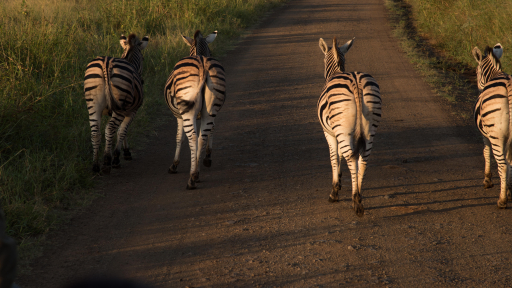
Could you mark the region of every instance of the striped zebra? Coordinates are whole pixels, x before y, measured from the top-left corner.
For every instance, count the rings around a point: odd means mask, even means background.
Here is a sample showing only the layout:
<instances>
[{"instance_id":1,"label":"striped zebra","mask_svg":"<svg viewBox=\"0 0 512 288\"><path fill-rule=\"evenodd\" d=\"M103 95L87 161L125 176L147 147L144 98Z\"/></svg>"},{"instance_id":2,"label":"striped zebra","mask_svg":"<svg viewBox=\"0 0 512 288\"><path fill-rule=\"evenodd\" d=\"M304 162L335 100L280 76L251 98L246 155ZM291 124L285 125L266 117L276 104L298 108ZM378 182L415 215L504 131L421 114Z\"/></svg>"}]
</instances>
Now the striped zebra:
<instances>
[{"instance_id":1,"label":"striped zebra","mask_svg":"<svg viewBox=\"0 0 512 288\"><path fill-rule=\"evenodd\" d=\"M101 117L108 114L112 116L107 125L105 133L106 142L104 155L103 172L109 173L111 167L120 167L120 147L123 143L124 158L131 161L131 156L126 139L127 130L143 100L143 86L142 73L143 59L142 50L147 46L149 39L147 35L140 41L134 33L127 38L123 34L120 39L120 43L124 51L121 58L100 56L90 62L87 67L84 80L85 99L89 113L89 119L91 130L91 139L93 147L93 172L100 172L100 166L98 156L101 140ZM117 141L113 160L111 151L113 138L117 130Z\"/></svg>"},{"instance_id":2,"label":"striped zebra","mask_svg":"<svg viewBox=\"0 0 512 288\"><path fill-rule=\"evenodd\" d=\"M190 46L190 56L202 56L209 57L211 56L211 52L209 48L209 44L213 42L217 35L217 31L215 31L204 38L199 29L194 33L194 38L192 38L182 35L182 38L187 45ZM178 126L176 138L176 147L175 156L173 162L168 171L171 175L177 173L177 167L180 162L180 156L181 146L184 140L183 135L183 120L181 116L176 116L179 114L175 104L168 107L170 107L176 117L177 118ZM207 140L206 153L205 157L203 161L203 165L207 167L211 167L211 156L213 137L214 124L212 124L211 130ZM198 114L198 119L200 119L200 114Z\"/></svg>"},{"instance_id":3,"label":"striped zebra","mask_svg":"<svg viewBox=\"0 0 512 288\"><path fill-rule=\"evenodd\" d=\"M350 40L339 48L335 37L331 49L320 37L319 46L325 56L324 61L325 66L324 75L326 81L322 92L317 104L318 116L329 146L333 178L332 191L329 198L329 202L336 202L338 198L338 192L341 188L341 157L344 157L351 172L353 209L358 216L364 216L364 208L362 204L361 187L367 164L367 160L371 152L374 136L381 118L381 99L379 86L373 77L368 74L356 72L344 73L345 55L351 47L354 39Z\"/></svg>"},{"instance_id":4,"label":"striped zebra","mask_svg":"<svg viewBox=\"0 0 512 288\"><path fill-rule=\"evenodd\" d=\"M474 117L475 122L484 139L484 148L483 152L485 161L485 170L484 187L487 188L493 187L490 163L491 151L498 165L498 171L501 182L500 196L497 204L499 208L507 208L507 199L512 200L510 189L512 189L512 181L508 178L512 176L510 164L512 160L512 77L501 71L501 66L500 59L503 53L503 47L498 43L492 48L487 46L483 54L476 46L472 52L474 57L478 64L477 71L477 79L479 91L481 92L475 104Z\"/></svg>"},{"instance_id":5,"label":"striped zebra","mask_svg":"<svg viewBox=\"0 0 512 288\"><path fill-rule=\"evenodd\" d=\"M166 83L164 93L167 104L177 119L178 124L177 131L177 146L174 160L168 171L172 174L177 172L183 131L187 135L191 152L191 159L190 178L187 184L187 189L195 189L199 178L199 162L203 155L206 146L206 155L202 164L209 168L211 164L212 133L214 126L214 121L225 100L225 74L223 66L216 60L210 57L196 55L183 58L176 64ZM195 38L197 44L199 38Z\"/></svg>"}]
</instances>

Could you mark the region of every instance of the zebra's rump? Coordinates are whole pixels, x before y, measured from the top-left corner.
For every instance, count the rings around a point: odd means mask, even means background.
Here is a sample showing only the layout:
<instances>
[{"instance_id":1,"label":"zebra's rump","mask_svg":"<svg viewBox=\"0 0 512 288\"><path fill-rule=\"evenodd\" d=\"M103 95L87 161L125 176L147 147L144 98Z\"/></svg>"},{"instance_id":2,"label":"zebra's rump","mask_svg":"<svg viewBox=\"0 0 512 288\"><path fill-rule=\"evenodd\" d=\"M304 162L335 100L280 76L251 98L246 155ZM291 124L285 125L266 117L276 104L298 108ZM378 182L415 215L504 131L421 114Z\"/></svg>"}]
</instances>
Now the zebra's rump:
<instances>
[{"instance_id":1,"label":"zebra's rump","mask_svg":"<svg viewBox=\"0 0 512 288\"><path fill-rule=\"evenodd\" d=\"M482 92L479 96L475 104L474 115L475 124L483 135L488 138L495 139L502 138L509 135L510 116L512 96L512 80L510 76L503 73L487 82Z\"/></svg>"},{"instance_id":2,"label":"zebra's rump","mask_svg":"<svg viewBox=\"0 0 512 288\"><path fill-rule=\"evenodd\" d=\"M225 101L226 93L226 88L225 71L223 67L220 62L213 58L206 58L205 64L205 68L207 72L207 76L206 89L212 93L205 93L206 107L209 115L215 117L218 112L219 112Z\"/></svg>"},{"instance_id":3,"label":"zebra's rump","mask_svg":"<svg viewBox=\"0 0 512 288\"><path fill-rule=\"evenodd\" d=\"M343 128L346 133L354 133L360 127L356 127L357 117L361 117L361 121L363 126L362 132L366 139L374 135L380 121L381 115L381 99L379 87L374 78L368 74L358 72L344 73L338 72L328 78L317 104L318 114L319 120L324 130L335 137L335 130Z\"/></svg>"},{"instance_id":4,"label":"zebra's rump","mask_svg":"<svg viewBox=\"0 0 512 288\"><path fill-rule=\"evenodd\" d=\"M95 97L104 93L107 100L108 110L127 116L136 112L143 103L143 98L142 81L132 64L125 60L120 58L108 57L98 57L91 61L87 67L84 80L84 88L86 99Z\"/></svg>"},{"instance_id":5,"label":"zebra's rump","mask_svg":"<svg viewBox=\"0 0 512 288\"><path fill-rule=\"evenodd\" d=\"M199 56L191 56L181 59L175 66L165 85L165 98L168 106L173 113L177 118L181 118L181 115L191 110L199 99L196 97L204 97L208 113L213 117L220 110L225 99L225 76L223 67L216 59Z\"/></svg>"}]
</instances>

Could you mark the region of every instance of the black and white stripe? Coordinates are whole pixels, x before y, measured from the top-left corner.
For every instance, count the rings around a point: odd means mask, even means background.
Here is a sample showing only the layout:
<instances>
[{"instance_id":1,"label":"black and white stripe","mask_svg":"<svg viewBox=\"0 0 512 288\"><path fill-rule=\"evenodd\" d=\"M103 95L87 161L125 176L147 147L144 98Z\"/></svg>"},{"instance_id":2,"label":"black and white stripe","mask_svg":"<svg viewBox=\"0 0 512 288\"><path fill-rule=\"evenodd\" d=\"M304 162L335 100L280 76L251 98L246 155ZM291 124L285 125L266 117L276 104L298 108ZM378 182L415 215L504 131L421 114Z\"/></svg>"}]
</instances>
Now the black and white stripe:
<instances>
[{"instance_id":1,"label":"black and white stripe","mask_svg":"<svg viewBox=\"0 0 512 288\"><path fill-rule=\"evenodd\" d=\"M199 179L199 162L205 150L206 142L208 146L203 164L207 167L211 167L211 134L214 127L215 118L224 103L226 94L225 74L223 66L216 60L210 57L198 56L190 56L182 59L175 66L166 83L164 92L166 101L169 107L178 121L177 136L177 147L175 157L173 163L169 169L169 173L176 173L177 166L179 163L179 155L183 130L188 137L191 154L191 161L190 178L187 185L187 189L194 189ZM200 118L200 126L198 121Z\"/></svg>"},{"instance_id":2,"label":"black and white stripe","mask_svg":"<svg viewBox=\"0 0 512 288\"><path fill-rule=\"evenodd\" d=\"M119 167L120 146L122 142L124 153L124 158L130 161L131 157L126 139L127 130L137 111L142 104L143 98L143 81L141 76L143 60L142 50L147 46L149 39L146 35L141 41L135 34L131 34L127 39L123 34L120 39L120 43L124 50L121 58L108 57L102 56L91 61L88 65L85 73L84 84L85 99L89 113L89 119L91 130L91 139L93 147L93 172L99 172L100 168L98 156L101 140L101 116L108 114L112 116L107 125L105 134L106 140L104 159L104 172L109 173L111 166ZM117 130L117 143L114 153L113 161L111 154L113 137Z\"/></svg>"},{"instance_id":3,"label":"black and white stripe","mask_svg":"<svg viewBox=\"0 0 512 288\"><path fill-rule=\"evenodd\" d=\"M351 173L353 208L358 216L364 216L364 208L362 204L361 187L367 164L367 160L371 152L374 137L381 118L381 98L379 85L371 75L358 72L344 73L344 55L352 47L353 39L339 48L334 37L332 49L328 47L324 40L320 39L319 45L325 56L324 61L325 67L324 74L326 82L317 104L318 116L329 146L333 178L332 191L328 200L334 202L338 200L338 192L341 188L341 156L345 158Z\"/></svg>"},{"instance_id":4,"label":"black and white stripe","mask_svg":"<svg viewBox=\"0 0 512 288\"><path fill-rule=\"evenodd\" d=\"M184 41L190 48L190 52L189 56L199 56L212 57L211 52L209 46L215 39L217 35L217 31L215 31L204 38L200 31L201 30L197 30L192 38L182 35Z\"/></svg>"},{"instance_id":5,"label":"black and white stripe","mask_svg":"<svg viewBox=\"0 0 512 288\"><path fill-rule=\"evenodd\" d=\"M503 48L500 44L496 44L493 48L487 47L484 51L484 55L476 46L472 52L478 64L477 71L477 78L479 89L481 93L478 98L475 106L474 115L475 122L479 130L484 137L484 148L485 170L484 187L489 188L493 186L491 178L490 158L492 152L498 165L498 172L500 176L501 184L500 196L497 204L499 208L506 208L507 204L507 198L512 201L510 191L512 184L508 177L512 176L510 164L512 160L512 119L511 115L512 111L512 77L501 71L500 58L503 52Z\"/></svg>"}]
</instances>

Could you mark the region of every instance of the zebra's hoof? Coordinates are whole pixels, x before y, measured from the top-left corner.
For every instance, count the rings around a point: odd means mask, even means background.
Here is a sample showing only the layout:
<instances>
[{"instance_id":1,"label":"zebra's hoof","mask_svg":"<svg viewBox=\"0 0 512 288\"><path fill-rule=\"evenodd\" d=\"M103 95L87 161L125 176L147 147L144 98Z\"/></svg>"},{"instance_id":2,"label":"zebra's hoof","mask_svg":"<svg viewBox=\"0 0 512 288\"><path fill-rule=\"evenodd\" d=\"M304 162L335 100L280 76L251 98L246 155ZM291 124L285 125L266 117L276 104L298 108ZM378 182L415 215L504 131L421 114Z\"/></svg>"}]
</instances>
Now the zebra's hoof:
<instances>
[{"instance_id":1,"label":"zebra's hoof","mask_svg":"<svg viewBox=\"0 0 512 288\"><path fill-rule=\"evenodd\" d=\"M330 195L328 200L330 203L334 203L338 202L338 201L337 197L336 199L333 199Z\"/></svg>"},{"instance_id":2,"label":"zebra's hoof","mask_svg":"<svg viewBox=\"0 0 512 288\"><path fill-rule=\"evenodd\" d=\"M113 161L112 162L112 167L115 168L119 168L121 167L120 162L120 161L119 157L114 157Z\"/></svg>"},{"instance_id":3,"label":"zebra's hoof","mask_svg":"<svg viewBox=\"0 0 512 288\"><path fill-rule=\"evenodd\" d=\"M95 173L99 173L100 171L100 165L97 163L93 164L92 172L93 171Z\"/></svg>"},{"instance_id":4,"label":"zebra's hoof","mask_svg":"<svg viewBox=\"0 0 512 288\"><path fill-rule=\"evenodd\" d=\"M507 201L498 200L497 205L499 209L506 209L507 207Z\"/></svg>"},{"instance_id":5,"label":"zebra's hoof","mask_svg":"<svg viewBox=\"0 0 512 288\"><path fill-rule=\"evenodd\" d=\"M171 174L176 174L177 172L177 167L173 164L170 168L169 166L168 173Z\"/></svg>"},{"instance_id":6,"label":"zebra's hoof","mask_svg":"<svg viewBox=\"0 0 512 288\"><path fill-rule=\"evenodd\" d=\"M360 203L354 203L353 207L355 212L358 217L363 217L364 215L364 208L362 204Z\"/></svg>"},{"instance_id":7,"label":"zebra's hoof","mask_svg":"<svg viewBox=\"0 0 512 288\"><path fill-rule=\"evenodd\" d=\"M491 188L494 186L490 179L485 179L483 183L484 184L484 188L486 189Z\"/></svg>"},{"instance_id":8,"label":"zebra's hoof","mask_svg":"<svg viewBox=\"0 0 512 288\"><path fill-rule=\"evenodd\" d=\"M206 159L206 157L203 161L203 165L206 167L211 167L212 163L212 160L210 159Z\"/></svg>"},{"instance_id":9,"label":"zebra's hoof","mask_svg":"<svg viewBox=\"0 0 512 288\"><path fill-rule=\"evenodd\" d=\"M132 158L130 151L127 149L123 149L123 157L124 159L129 161L133 159Z\"/></svg>"},{"instance_id":10,"label":"zebra's hoof","mask_svg":"<svg viewBox=\"0 0 512 288\"><path fill-rule=\"evenodd\" d=\"M196 186L194 182L190 183L188 183L186 189L188 190L192 190L196 189L197 186Z\"/></svg>"},{"instance_id":11,"label":"zebra's hoof","mask_svg":"<svg viewBox=\"0 0 512 288\"><path fill-rule=\"evenodd\" d=\"M187 184L187 185L186 189L188 190L192 190L196 189L195 181L194 179L194 175L192 175L189 180Z\"/></svg>"},{"instance_id":12,"label":"zebra's hoof","mask_svg":"<svg viewBox=\"0 0 512 288\"><path fill-rule=\"evenodd\" d=\"M199 174L200 173L195 173L192 177L193 181L196 183L200 183Z\"/></svg>"}]
</instances>

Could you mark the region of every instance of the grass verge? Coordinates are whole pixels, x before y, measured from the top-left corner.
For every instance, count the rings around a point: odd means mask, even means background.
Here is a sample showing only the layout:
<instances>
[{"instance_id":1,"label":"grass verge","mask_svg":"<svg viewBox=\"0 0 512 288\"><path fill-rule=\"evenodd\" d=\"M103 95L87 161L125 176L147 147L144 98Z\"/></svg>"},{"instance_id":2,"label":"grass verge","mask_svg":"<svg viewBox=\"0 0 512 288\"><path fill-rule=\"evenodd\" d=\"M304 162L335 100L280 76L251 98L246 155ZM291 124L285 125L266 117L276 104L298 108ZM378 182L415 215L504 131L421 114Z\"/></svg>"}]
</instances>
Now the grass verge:
<instances>
[{"instance_id":1,"label":"grass verge","mask_svg":"<svg viewBox=\"0 0 512 288\"><path fill-rule=\"evenodd\" d=\"M140 36L150 35L150 42L144 53L145 100L130 128L129 135L137 144L156 125L162 113L168 113L163 96L163 87L168 76L177 61L189 53L188 47L182 42L180 34L191 36L197 28L207 34L214 30L220 31L212 47L214 55L222 55L249 25L253 24L266 12L284 2L285 0L150 0L131 1L117 0L112 1L86 0L14 0L0 2L0 120L0 204L3 208L7 219L7 233L17 239L20 244L22 262L34 254L34 244L78 207L86 206L94 196L94 175L90 172L92 163L92 150L86 105L83 96L83 76L87 62L100 55L121 56L122 50L118 43L120 35L134 32Z\"/></svg>"},{"instance_id":2,"label":"grass verge","mask_svg":"<svg viewBox=\"0 0 512 288\"><path fill-rule=\"evenodd\" d=\"M477 45L482 51L487 45L492 47L499 42L507 49L512 47L512 39L510 35L512 28L512 1L482 0L459 0L455 1L439 0L405 0L411 5L413 18L415 19L415 24L419 32L428 36L432 45L443 52L444 56L471 67L476 67L476 63L471 53L472 49ZM504 71L510 71L512 67L512 55L505 52L501 60Z\"/></svg>"},{"instance_id":3,"label":"grass verge","mask_svg":"<svg viewBox=\"0 0 512 288\"><path fill-rule=\"evenodd\" d=\"M429 84L434 92L444 98L446 105L449 105L453 115L461 119L468 124L471 123L474 103L478 95L478 91L476 87L476 65L471 65L470 61L462 62L453 57L439 46L434 44L430 38L430 34L422 33L418 31L414 8L407 0L386 0L385 4L390 13L391 23L394 29L393 31L395 35L399 40L402 49L407 55L411 62ZM471 57L471 49L468 52Z\"/></svg>"}]
</instances>

